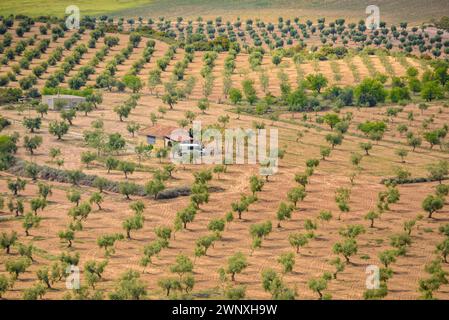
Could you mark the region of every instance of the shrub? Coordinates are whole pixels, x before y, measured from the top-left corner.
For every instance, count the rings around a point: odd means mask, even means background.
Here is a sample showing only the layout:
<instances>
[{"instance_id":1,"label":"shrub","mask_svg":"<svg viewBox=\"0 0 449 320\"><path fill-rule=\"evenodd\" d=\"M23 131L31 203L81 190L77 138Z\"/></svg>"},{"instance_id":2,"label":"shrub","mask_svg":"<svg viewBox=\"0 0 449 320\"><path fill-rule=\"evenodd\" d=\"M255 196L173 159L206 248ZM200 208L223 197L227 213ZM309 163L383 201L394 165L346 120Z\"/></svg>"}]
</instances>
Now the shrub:
<instances>
[{"instance_id":1,"label":"shrub","mask_svg":"<svg viewBox=\"0 0 449 320\"><path fill-rule=\"evenodd\" d=\"M362 81L362 83L357 86L354 93L356 100L357 104L363 106L367 106L371 107L375 106L379 103L383 103L387 97L387 93L382 84L378 80L367 78Z\"/></svg>"}]
</instances>

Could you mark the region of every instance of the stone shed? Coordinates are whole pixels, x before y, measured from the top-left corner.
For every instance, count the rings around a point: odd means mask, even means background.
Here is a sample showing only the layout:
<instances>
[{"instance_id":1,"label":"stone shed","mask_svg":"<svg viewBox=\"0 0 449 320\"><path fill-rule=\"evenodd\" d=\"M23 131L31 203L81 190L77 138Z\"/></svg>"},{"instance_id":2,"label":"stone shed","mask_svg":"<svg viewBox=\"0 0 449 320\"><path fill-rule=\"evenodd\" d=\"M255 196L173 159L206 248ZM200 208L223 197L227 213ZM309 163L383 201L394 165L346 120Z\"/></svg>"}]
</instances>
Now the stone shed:
<instances>
[{"instance_id":1,"label":"stone shed","mask_svg":"<svg viewBox=\"0 0 449 320\"><path fill-rule=\"evenodd\" d=\"M87 100L83 97L71 95L45 95L43 96L42 97L42 103L48 105L50 109L56 110L58 106L61 102L62 108L67 109L75 108L78 104Z\"/></svg>"}]
</instances>

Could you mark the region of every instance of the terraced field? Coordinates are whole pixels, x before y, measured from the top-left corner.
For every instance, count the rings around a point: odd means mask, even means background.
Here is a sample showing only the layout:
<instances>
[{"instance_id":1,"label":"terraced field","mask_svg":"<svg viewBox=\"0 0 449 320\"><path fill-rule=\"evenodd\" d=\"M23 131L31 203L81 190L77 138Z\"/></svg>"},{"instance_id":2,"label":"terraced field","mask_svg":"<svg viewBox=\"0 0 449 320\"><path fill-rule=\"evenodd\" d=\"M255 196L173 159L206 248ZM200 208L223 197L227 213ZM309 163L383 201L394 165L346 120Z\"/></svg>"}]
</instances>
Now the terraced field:
<instances>
[{"instance_id":1,"label":"terraced field","mask_svg":"<svg viewBox=\"0 0 449 320\"><path fill-rule=\"evenodd\" d=\"M0 66L1 90L22 89L20 101L6 102L1 106L1 118L10 122L1 130L2 137L18 135L15 164L0 173L0 232L2 236L0 259L0 283L9 283L0 293L4 299L39 298L137 298L123 293L119 279L127 269L137 271L133 276L145 288L147 298L186 298L315 299L320 297L338 299L384 298L389 299L449 298L449 286L442 281L438 288L425 290L423 283L435 275L425 266L434 261L440 274L449 271L444 255L449 216L445 187L449 146L447 135L449 121L447 84L440 84L437 71L444 58L370 47L361 51L349 46L342 57L330 54L319 60L311 50L259 49L239 47L235 50L202 51L160 35L123 32L98 26L94 30L66 31L54 40L50 27L47 35L40 32L45 22L34 22L21 38L15 34L20 22L16 20L6 33L13 35L11 42L0 55L0 60L21 41L35 40ZM156 126L191 128L193 118L205 128L277 129L279 133L279 171L270 177L259 176L260 165L178 164L170 169L169 150L158 145L144 155L137 152L147 141L142 129ZM81 95L101 95L100 101L77 110L67 133L59 140L50 128L56 123L69 121L64 112L49 110L39 113L39 94L46 90ZM65 274L53 277L48 288L42 274L52 275L45 267L62 268L70 264L63 253L80 257L70 263L80 266L82 290L66 290ZM371 107L361 103L360 85L372 80L383 88L386 96ZM435 99L407 89L408 96L395 101L393 94L395 88L409 88L415 79L424 87L431 82L437 87ZM42 197L42 182L52 188L43 208L35 211L41 222L24 231L24 222L34 216L32 204ZM117 187L101 191L85 179L67 178L75 172L103 178ZM381 269L381 289L366 288L366 268L373 265ZM262 285L263 275L269 268L280 281L281 291ZM101 236L121 234L108 255L99 243ZM245 256L245 267L235 271L228 259L240 251ZM87 267L91 261L108 263L97 279ZM428 219L429 210L422 202L432 194L440 203ZM155 196L150 189L140 193L149 182L162 184L165 190ZM192 207L192 202L198 204L193 219L182 218L183 209ZM128 228L130 238L126 237L126 219L141 218L142 225ZM37 148L25 148L25 137L41 137ZM11 262L24 262L26 266L15 280ZM13 183L19 177L26 182L25 188L14 195ZM351 89L351 103L343 103L343 94L335 88ZM269 221L272 226L261 235L256 235L255 228ZM6 253L6 239L16 231L17 239ZM23 119L41 119L32 132ZM155 231L161 227L170 228L171 234L165 238ZM323 76L326 82L317 90L312 79ZM46 39L50 40L45 50L31 51ZM116 134L124 144L116 148L111 137ZM85 217L76 217L76 211L90 207ZM367 124L384 125L381 129L364 130ZM78 192L81 198L79 206L69 195ZM293 191L303 194L294 207ZM108 169L107 162L117 160L121 165ZM175 191L187 188L189 195L177 196ZM135 191L125 192L123 185L136 185ZM258 197L247 203L241 198L252 194ZM119 109L130 105L128 113L119 116ZM102 140L89 140L89 134L97 133ZM183 272L171 266L181 265L180 259L184 259ZM282 57L277 65L272 58L277 53ZM34 180L30 164L39 170ZM233 92L239 92L243 97L234 101ZM145 205L141 213L135 206L137 202ZM133 168L125 176L124 163ZM381 182L394 177L393 185ZM337 243L350 247L339 251ZM27 253L23 246L30 246L33 254ZM204 111L198 107L201 103L208 104ZM387 254L393 257L386 262L382 257ZM22 60L30 56L28 67ZM438 166L437 173L428 166ZM72 230L72 237L63 234ZM225 277L219 271L223 266Z\"/></svg>"}]
</instances>

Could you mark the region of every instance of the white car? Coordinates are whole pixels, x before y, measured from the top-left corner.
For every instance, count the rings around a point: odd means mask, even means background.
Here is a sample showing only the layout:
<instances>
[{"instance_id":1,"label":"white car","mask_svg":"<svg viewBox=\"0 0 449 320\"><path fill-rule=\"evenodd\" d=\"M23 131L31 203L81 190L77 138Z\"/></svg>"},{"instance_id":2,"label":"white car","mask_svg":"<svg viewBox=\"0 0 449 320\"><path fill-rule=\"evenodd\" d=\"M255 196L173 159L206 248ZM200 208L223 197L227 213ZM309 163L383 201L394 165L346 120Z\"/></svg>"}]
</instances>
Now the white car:
<instances>
[{"instance_id":1,"label":"white car","mask_svg":"<svg viewBox=\"0 0 449 320\"><path fill-rule=\"evenodd\" d=\"M205 150L202 144L195 142L183 142L176 145L176 150L179 156L189 155L192 154L201 155L201 156L205 154Z\"/></svg>"}]
</instances>

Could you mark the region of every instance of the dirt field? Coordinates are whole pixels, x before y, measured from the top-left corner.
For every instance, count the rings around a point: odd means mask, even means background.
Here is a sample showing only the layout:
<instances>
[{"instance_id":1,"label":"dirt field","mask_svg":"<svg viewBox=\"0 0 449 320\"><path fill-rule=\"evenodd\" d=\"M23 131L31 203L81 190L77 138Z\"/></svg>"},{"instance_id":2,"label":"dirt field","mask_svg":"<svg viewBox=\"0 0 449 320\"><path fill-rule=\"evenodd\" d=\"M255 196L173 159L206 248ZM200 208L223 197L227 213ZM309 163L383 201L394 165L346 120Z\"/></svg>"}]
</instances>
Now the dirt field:
<instances>
[{"instance_id":1,"label":"dirt field","mask_svg":"<svg viewBox=\"0 0 449 320\"><path fill-rule=\"evenodd\" d=\"M295 251L287 237L294 232L305 232L304 223L308 218L318 222L317 236L296 254L293 272L282 275L286 285L297 288L298 299L316 299L317 295L308 288L308 280L335 269L327 263L335 257L331 246L342 239L338 230L350 224L362 224L367 231L358 237L358 252L337 279L330 281L326 291L335 299L363 299L367 265L380 265L378 253L391 248L390 237L403 231L404 222L426 214L420 206L426 195L433 193L438 182L406 184L398 185L401 199L380 217L372 229L364 218L366 212L376 209L378 193L386 188L380 182L382 178L393 177L395 167L403 167L410 171L412 177L427 177L427 165L449 158L448 153L436 146L431 150L426 141L412 153L404 135L400 135L396 129L399 124L407 124L410 132L423 133L422 121L434 115L428 129L435 129L449 123L449 110L441 101L430 103L430 108L422 113L416 104L408 103L399 114L388 122L388 128L381 142L374 143L370 155L363 157L353 186L349 179L355 168L350 162L351 152L363 153L358 144L369 141L356 127L367 120L385 120L388 106L369 108L344 107L339 116L352 113L353 117L342 145L336 147L326 160L322 160L310 178L305 199L299 203L290 220L282 222L282 228L277 228L276 212L281 201L287 201L287 192L297 185L294 174L304 172L306 159L320 158L320 147L328 145L324 137L331 131L327 125L316 123L315 118L330 112L306 113L309 119L304 122L302 113L281 112L279 121L235 112L235 106L226 103L223 94L223 70L227 52L219 53L213 69L214 87L210 96L211 106L204 114L197 108L197 100L203 97L203 79L200 74L204 52L195 52L193 61L187 65L185 76L195 76L197 81L191 95L157 120L159 125L176 126L187 110L194 112L204 127L215 124L220 115L230 115L229 128L251 128L254 121L263 121L267 128L279 129L279 146L287 152L279 165L279 172L271 177L241 220L236 219L227 225L222 237L208 251L206 256L194 259L195 242L199 237L209 234L207 226L212 219L223 217L231 208L231 203L250 193L249 177L258 173L258 165L229 165L225 174L215 175L209 185L223 188L221 192L212 192L208 203L201 206L193 222L189 223L186 230L179 231L140 276L146 284L150 298L166 298L158 283L159 278L170 275L169 267L180 253L188 255L194 262L195 285L192 296L201 299L222 297L217 270L226 265L229 257L240 250L247 256L249 265L241 274L237 274L235 283L247 286L246 297L253 299L270 299L271 295L262 289L260 272L269 267L281 273L282 269L277 260L280 254ZM4 295L4 299L21 299L24 290L37 282L36 271L55 260L62 251L81 253L80 267L88 260L104 260L104 251L95 243L100 235L123 232L122 222L133 214L129 202L120 194L106 192L102 210L93 209L70 249L58 238L58 232L65 229L71 220L67 213L73 205L67 200L66 192L72 188L68 184L49 182L54 188L48 206L38 215L43 218L39 227L30 230L30 236L25 236L21 218L16 218L4 209L0 213L0 232L18 231L20 243L32 243L37 249L34 254L35 261ZM42 165L57 167L48 154L51 148L60 147L64 161L63 170L81 169L84 173L101 176L114 181L124 181L124 173L114 170L108 174L103 162L97 160L87 168L80 160L81 153L90 149L84 143L83 132L90 129L92 121L102 119L106 133L118 132L126 139L127 147L116 158L137 163L134 147L145 138L140 135L132 136L127 130L127 123L134 122L144 127L151 126L150 114L164 104L144 86L137 106L126 120L121 123L113 109L130 97L131 92L103 91L103 102L86 116L79 111L68 133L60 141L48 133L49 121L59 119L59 112L51 111L43 118L41 128L34 134L43 137L43 143L32 156L23 148L21 140L16 157ZM166 200L155 200L149 197L132 196L132 200L142 200L145 204L143 229L132 232L132 239L118 241L101 280L95 289L110 292L121 274L128 268L143 272L139 262L143 254L143 247L155 239L154 229L159 226L172 226L177 212L189 204L189 196ZM424 270L425 264L436 258L435 246L444 239L437 229L449 222L449 208L447 204L432 218L418 221L412 232L412 243L405 256L400 256L391 266L395 273L388 283L388 299L419 299L418 280L429 276ZM304 76L318 71L326 76L331 84L346 85L357 84L347 60L334 60L342 76L337 81L330 61L306 62L296 66L290 57L276 67L266 55L261 66L269 76L269 91L276 96L281 95L279 73L282 69L291 85L296 88L299 68ZM233 87L240 88L244 78L254 79L257 93L261 97L260 70L251 70L247 54L241 52L236 59L236 68L232 75ZM21 123L24 116L37 117L35 110L1 107L1 116L12 121L12 125L3 130L2 134L20 133L20 138L28 134ZM167 158L161 162L153 156L144 161L127 180L142 185L153 179L153 171L170 162ZM188 186L193 183L193 172L213 167L204 165L177 166L172 178L166 182L166 188ZM269 220L273 221L273 230L263 241L261 248L251 249L250 225ZM95 74L89 77L88 85L92 85L114 55L127 46L128 35L119 35L120 41L95 68ZM138 74L142 81L147 81L148 73L169 48L168 44L157 40L154 54ZM121 78L141 56L146 43L142 40L126 61L118 66L117 75ZM350 188L349 212L340 214L334 199L336 190L341 187ZM27 179L26 189L19 196L25 203L25 213L30 210L30 200L37 196L37 183ZM161 78L164 83L171 78L175 62L183 60L185 51L179 48ZM95 48L89 49L80 62L65 78L71 78L102 46L101 38ZM371 75L360 55L349 58L349 63L355 65L362 79ZM45 299L60 299L67 291L62 280L46 293ZM405 76L406 69L397 57L387 56L396 76ZM15 246L9 255L0 251L0 274L7 275L3 262L20 256ZM11 196L6 183L11 175L0 171L0 193L6 200ZM62 60L48 69L34 87L42 88L50 75L62 65ZM51 51L69 37L70 33L50 46L48 52L32 62L34 66L47 59ZM369 56L377 72L386 73L385 67L378 56ZM422 75L426 63L407 56L406 63L417 67ZM327 223L317 219L321 210L331 210L334 218ZM449 285L443 285L434 296L441 299L449 299ZM78 187L84 202L97 189ZM403 164L395 152L399 148L410 150ZM85 33L77 43L87 43L89 35ZM10 65L0 67L1 75L9 71ZM407 118L408 112L414 112L414 121ZM18 82L11 82L8 87L18 87ZM25 69L18 79L29 74ZM448 264L443 264L444 270L449 271ZM156 91L163 93L163 84ZM35 25L30 34L37 32ZM304 135L297 140L298 132ZM64 50L65 57L71 50ZM67 80L61 86L68 87Z\"/></svg>"}]
</instances>

